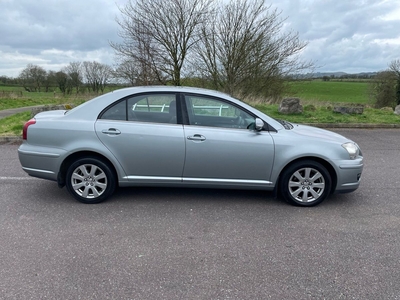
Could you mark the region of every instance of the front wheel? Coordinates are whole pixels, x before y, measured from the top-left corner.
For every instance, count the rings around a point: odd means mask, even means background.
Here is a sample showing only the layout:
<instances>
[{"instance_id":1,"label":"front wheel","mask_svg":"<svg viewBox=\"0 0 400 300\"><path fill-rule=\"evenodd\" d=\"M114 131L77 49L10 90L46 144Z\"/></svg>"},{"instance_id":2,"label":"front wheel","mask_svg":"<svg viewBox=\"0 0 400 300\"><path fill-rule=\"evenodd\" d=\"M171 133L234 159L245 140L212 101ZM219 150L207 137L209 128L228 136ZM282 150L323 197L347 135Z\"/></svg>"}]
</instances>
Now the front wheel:
<instances>
[{"instance_id":1,"label":"front wheel","mask_svg":"<svg viewBox=\"0 0 400 300\"><path fill-rule=\"evenodd\" d=\"M332 181L329 173L323 165L314 161L300 161L290 166L283 172L280 183L280 189L282 197L291 204L299 206L314 206L322 202L330 193Z\"/></svg>"},{"instance_id":2,"label":"front wheel","mask_svg":"<svg viewBox=\"0 0 400 300\"><path fill-rule=\"evenodd\" d=\"M99 203L105 200L113 194L116 184L116 179L110 167L102 161L96 158L86 157L88 158L81 158L72 163L67 172L66 179L66 186L68 191L74 198L83 203L90 204Z\"/></svg>"}]
</instances>

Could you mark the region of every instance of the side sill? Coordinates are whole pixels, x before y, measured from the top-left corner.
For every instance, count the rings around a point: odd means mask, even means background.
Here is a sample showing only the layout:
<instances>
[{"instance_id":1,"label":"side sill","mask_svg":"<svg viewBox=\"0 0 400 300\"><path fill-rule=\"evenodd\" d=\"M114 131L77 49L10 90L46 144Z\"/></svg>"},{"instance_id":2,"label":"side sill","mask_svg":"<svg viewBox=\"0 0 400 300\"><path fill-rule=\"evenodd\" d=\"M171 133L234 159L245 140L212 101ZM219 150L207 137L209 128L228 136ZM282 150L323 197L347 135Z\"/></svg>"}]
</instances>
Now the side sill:
<instances>
[{"instance_id":1,"label":"side sill","mask_svg":"<svg viewBox=\"0 0 400 300\"><path fill-rule=\"evenodd\" d=\"M198 178L176 177L149 176L126 176L122 178L125 180L133 181L138 183L142 182L147 183L154 183L158 182L163 183L177 183L190 184L223 185L231 185L254 186L272 186L273 184L272 182L264 180L254 180L232 179L205 178Z\"/></svg>"},{"instance_id":2,"label":"side sill","mask_svg":"<svg viewBox=\"0 0 400 300\"><path fill-rule=\"evenodd\" d=\"M22 168L25 172L29 174L34 173L51 174L55 174L54 172L45 170L37 169L22 167Z\"/></svg>"}]
</instances>

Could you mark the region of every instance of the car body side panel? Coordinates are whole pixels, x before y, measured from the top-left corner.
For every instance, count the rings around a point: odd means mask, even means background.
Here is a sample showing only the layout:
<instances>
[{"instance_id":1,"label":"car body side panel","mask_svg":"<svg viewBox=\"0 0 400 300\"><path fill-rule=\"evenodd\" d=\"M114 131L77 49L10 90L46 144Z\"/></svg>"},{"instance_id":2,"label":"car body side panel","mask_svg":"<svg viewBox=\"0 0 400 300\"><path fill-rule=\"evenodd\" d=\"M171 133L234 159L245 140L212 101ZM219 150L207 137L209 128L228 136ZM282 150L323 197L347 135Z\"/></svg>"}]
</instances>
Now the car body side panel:
<instances>
[{"instance_id":1,"label":"car body side panel","mask_svg":"<svg viewBox=\"0 0 400 300\"><path fill-rule=\"evenodd\" d=\"M324 161L329 164L334 171L337 179L337 184L334 190L338 192L349 190L349 191L357 189L360 183L360 178L363 168L363 158L361 156L354 160L350 160L347 152L341 145L346 139L338 135L336 139L327 138L323 139L316 137L305 137L294 130L287 130L276 133L271 133L276 145L277 156L271 178L274 183L278 181L280 175L283 169L292 162L299 159L319 159ZM327 130L325 134L330 134ZM321 133L322 131L316 130Z\"/></svg>"},{"instance_id":2,"label":"car body side panel","mask_svg":"<svg viewBox=\"0 0 400 300\"><path fill-rule=\"evenodd\" d=\"M176 181L181 182L182 175L185 156L185 148L183 132L183 126L175 124L165 124L134 122L102 120L98 120L95 126L96 134L102 142L115 156L124 168L128 179L141 182L162 181L172 182ZM104 133L112 129L117 129L120 133L116 135Z\"/></svg>"},{"instance_id":3,"label":"car body side panel","mask_svg":"<svg viewBox=\"0 0 400 300\"><path fill-rule=\"evenodd\" d=\"M21 145L18 150L18 154L21 165L24 171L28 173L31 176L56 181L59 168L60 164L60 159L65 156L67 152L63 149L50 147L33 146L28 143L25 140Z\"/></svg>"},{"instance_id":4,"label":"car body side panel","mask_svg":"<svg viewBox=\"0 0 400 300\"><path fill-rule=\"evenodd\" d=\"M223 129L212 127L191 126L189 125L184 127L186 140L186 161L183 175L185 181L194 183L203 181L208 184L216 183L215 185L221 184L252 185L270 185L270 176L274 163L274 154L275 156L274 144L269 132L265 131L261 132L243 129ZM205 138L203 141L199 141L188 139L197 135Z\"/></svg>"},{"instance_id":5,"label":"car body side panel","mask_svg":"<svg viewBox=\"0 0 400 300\"><path fill-rule=\"evenodd\" d=\"M69 156L75 153L82 152L91 152L103 156L112 163L117 173L119 180L123 180L126 175L120 164L105 146L101 143L93 129L93 122L88 121L65 119L61 116L58 120L38 118L36 124L32 125L28 128L28 140L23 142L18 151L20 161L23 168L29 175L52 180L57 180L57 175L60 170L62 162Z\"/></svg>"}]
</instances>

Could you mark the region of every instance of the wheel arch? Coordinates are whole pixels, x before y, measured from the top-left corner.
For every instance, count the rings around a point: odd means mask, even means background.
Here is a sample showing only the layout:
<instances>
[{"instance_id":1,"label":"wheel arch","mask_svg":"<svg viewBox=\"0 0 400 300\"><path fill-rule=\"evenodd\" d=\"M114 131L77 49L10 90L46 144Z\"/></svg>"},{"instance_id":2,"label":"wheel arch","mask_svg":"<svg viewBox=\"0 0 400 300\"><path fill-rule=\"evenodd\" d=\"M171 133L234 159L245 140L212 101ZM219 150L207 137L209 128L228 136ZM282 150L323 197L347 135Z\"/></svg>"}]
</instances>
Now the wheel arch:
<instances>
[{"instance_id":1,"label":"wheel arch","mask_svg":"<svg viewBox=\"0 0 400 300\"><path fill-rule=\"evenodd\" d=\"M279 186L282 178L282 174L292 165L301 161L314 161L319 163L325 167L329 173L332 183L330 193L331 194L334 192L337 184L337 174L333 166L327 161L323 159L318 157L309 156L307 157L301 157L294 160L285 165L285 167L280 171L278 179L276 186Z\"/></svg>"},{"instance_id":2,"label":"wheel arch","mask_svg":"<svg viewBox=\"0 0 400 300\"><path fill-rule=\"evenodd\" d=\"M116 179L116 183L118 186L118 173L113 163L105 156L96 152L92 151L79 151L74 153L73 153L68 156L65 158L60 166L59 172L57 177L57 181L60 188L61 187L65 186L65 180L68 168L72 163L78 159L86 157L95 158L100 160L108 165L113 173L114 173Z\"/></svg>"}]
</instances>

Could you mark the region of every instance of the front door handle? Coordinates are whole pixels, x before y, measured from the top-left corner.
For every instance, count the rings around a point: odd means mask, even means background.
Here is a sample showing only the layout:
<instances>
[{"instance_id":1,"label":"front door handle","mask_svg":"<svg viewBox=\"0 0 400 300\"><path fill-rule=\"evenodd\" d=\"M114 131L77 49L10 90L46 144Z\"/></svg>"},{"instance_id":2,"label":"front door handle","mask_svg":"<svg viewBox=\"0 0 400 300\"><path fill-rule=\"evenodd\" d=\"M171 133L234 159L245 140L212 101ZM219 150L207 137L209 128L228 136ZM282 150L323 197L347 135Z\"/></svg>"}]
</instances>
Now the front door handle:
<instances>
[{"instance_id":1,"label":"front door handle","mask_svg":"<svg viewBox=\"0 0 400 300\"><path fill-rule=\"evenodd\" d=\"M111 128L107 129L109 130L104 129L106 130L102 130L103 135L104 134L111 135L117 135L121 134L121 131L117 130L119 129Z\"/></svg>"},{"instance_id":2,"label":"front door handle","mask_svg":"<svg viewBox=\"0 0 400 300\"><path fill-rule=\"evenodd\" d=\"M187 139L195 141L205 141L206 139L203 135L197 134L196 134L192 136L188 136Z\"/></svg>"}]
</instances>

